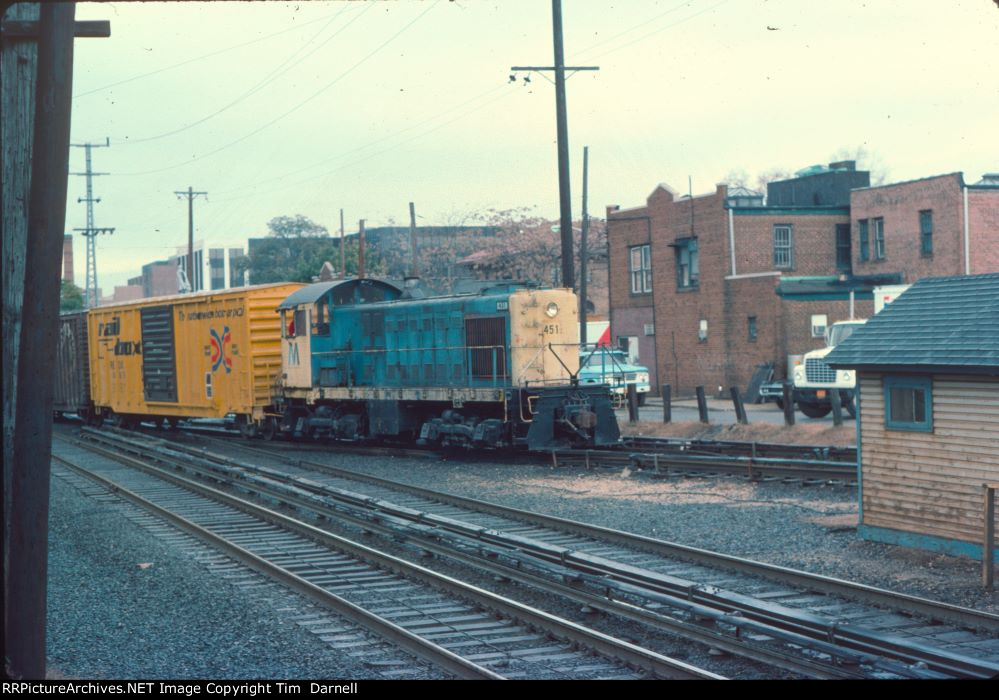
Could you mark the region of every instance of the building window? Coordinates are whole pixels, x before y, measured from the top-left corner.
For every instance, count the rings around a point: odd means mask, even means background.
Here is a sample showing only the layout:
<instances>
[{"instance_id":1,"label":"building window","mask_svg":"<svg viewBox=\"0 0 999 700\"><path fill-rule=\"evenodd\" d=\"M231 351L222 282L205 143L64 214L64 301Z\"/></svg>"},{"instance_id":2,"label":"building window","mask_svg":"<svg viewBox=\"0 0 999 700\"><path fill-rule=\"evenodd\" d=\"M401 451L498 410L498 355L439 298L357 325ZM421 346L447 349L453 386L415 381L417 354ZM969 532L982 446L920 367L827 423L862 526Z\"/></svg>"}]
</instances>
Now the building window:
<instances>
[{"instance_id":1,"label":"building window","mask_svg":"<svg viewBox=\"0 0 999 700\"><path fill-rule=\"evenodd\" d=\"M836 244L836 261L837 269L849 271L852 266L851 237L850 228L848 224L837 224L835 228Z\"/></svg>"},{"instance_id":2,"label":"building window","mask_svg":"<svg viewBox=\"0 0 999 700\"><path fill-rule=\"evenodd\" d=\"M824 338L827 327L827 314L813 314L811 317L811 333L812 337L820 338Z\"/></svg>"},{"instance_id":3,"label":"building window","mask_svg":"<svg viewBox=\"0 0 999 700\"><path fill-rule=\"evenodd\" d=\"M789 268L793 267L793 251L792 228L790 225L774 225L774 266L777 268Z\"/></svg>"},{"instance_id":4,"label":"building window","mask_svg":"<svg viewBox=\"0 0 999 700\"><path fill-rule=\"evenodd\" d=\"M932 380L928 378L887 376L884 380L885 428L891 430L929 432L933 432L932 417Z\"/></svg>"},{"instance_id":5,"label":"building window","mask_svg":"<svg viewBox=\"0 0 999 700\"><path fill-rule=\"evenodd\" d=\"M868 219L858 221L859 229L859 259L862 261L868 261L870 258L869 252L870 248L869 243L869 238Z\"/></svg>"},{"instance_id":6,"label":"building window","mask_svg":"<svg viewBox=\"0 0 999 700\"><path fill-rule=\"evenodd\" d=\"M630 248L630 259L631 293L638 294L650 293L652 289L651 254L651 246L647 244Z\"/></svg>"},{"instance_id":7,"label":"building window","mask_svg":"<svg viewBox=\"0 0 999 700\"><path fill-rule=\"evenodd\" d=\"M921 254L925 256L930 256L933 252L933 229L932 210L923 210L919 212L920 239L921 243Z\"/></svg>"},{"instance_id":8,"label":"building window","mask_svg":"<svg viewBox=\"0 0 999 700\"><path fill-rule=\"evenodd\" d=\"M752 342L756 341L758 336L757 317L753 316L748 316L748 340Z\"/></svg>"},{"instance_id":9,"label":"building window","mask_svg":"<svg viewBox=\"0 0 999 700\"><path fill-rule=\"evenodd\" d=\"M874 260L881 260L885 259L884 223L883 218L877 218L872 220L874 232Z\"/></svg>"},{"instance_id":10,"label":"building window","mask_svg":"<svg viewBox=\"0 0 999 700\"><path fill-rule=\"evenodd\" d=\"M677 285L678 289L697 288L699 283L699 261L698 244L696 238L677 239L673 246L675 251L676 259Z\"/></svg>"}]
</instances>

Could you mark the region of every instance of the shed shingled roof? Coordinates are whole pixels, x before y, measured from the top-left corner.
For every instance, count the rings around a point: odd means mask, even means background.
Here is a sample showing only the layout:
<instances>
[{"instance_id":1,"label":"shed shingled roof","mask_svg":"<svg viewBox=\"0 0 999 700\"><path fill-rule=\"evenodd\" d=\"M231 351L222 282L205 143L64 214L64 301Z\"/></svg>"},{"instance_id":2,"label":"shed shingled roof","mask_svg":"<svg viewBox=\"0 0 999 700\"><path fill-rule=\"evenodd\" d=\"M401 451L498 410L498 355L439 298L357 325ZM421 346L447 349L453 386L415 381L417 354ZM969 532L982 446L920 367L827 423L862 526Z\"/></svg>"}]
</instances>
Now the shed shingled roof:
<instances>
[{"instance_id":1,"label":"shed shingled roof","mask_svg":"<svg viewBox=\"0 0 999 700\"><path fill-rule=\"evenodd\" d=\"M887 367L966 372L983 371L989 374L999 373L999 273L968 276L921 279L825 357L832 367Z\"/></svg>"}]
</instances>

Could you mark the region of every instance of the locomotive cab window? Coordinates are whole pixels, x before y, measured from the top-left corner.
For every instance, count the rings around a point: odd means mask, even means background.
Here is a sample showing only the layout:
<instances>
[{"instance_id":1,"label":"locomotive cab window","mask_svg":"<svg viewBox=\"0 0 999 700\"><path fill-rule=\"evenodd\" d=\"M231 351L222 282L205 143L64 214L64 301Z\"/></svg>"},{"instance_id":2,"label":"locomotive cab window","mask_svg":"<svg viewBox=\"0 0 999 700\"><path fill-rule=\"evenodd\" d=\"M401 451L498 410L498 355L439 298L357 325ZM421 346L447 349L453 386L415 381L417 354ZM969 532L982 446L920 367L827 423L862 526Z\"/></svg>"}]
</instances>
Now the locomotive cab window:
<instances>
[{"instance_id":1,"label":"locomotive cab window","mask_svg":"<svg viewBox=\"0 0 999 700\"><path fill-rule=\"evenodd\" d=\"M327 311L327 306L326 299L322 298L314 305L312 317L312 334L318 336L328 336L330 331L330 326Z\"/></svg>"},{"instance_id":2,"label":"locomotive cab window","mask_svg":"<svg viewBox=\"0 0 999 700\"><path fill-rule=\"evenodd\" d=\"M282 333L284 338L293 338L306 333L307 324L306 319L306 311L303 309L297 309L290 313L285 310L281 311L282 317Z\"/></svg>"}]
</instances>

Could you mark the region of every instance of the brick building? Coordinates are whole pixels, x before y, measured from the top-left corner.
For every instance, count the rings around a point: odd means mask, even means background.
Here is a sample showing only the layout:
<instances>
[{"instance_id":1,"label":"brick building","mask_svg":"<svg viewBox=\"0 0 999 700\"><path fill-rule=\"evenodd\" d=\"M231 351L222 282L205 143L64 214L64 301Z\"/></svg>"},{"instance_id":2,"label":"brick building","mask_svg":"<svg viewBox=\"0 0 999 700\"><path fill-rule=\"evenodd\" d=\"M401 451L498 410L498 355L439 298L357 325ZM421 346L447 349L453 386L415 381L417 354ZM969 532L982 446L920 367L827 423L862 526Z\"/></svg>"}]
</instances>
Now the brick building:
<instances>
[{"instance_id":1,"label":"brick building","mask_svg":"<svg viewBox=\"0 0 999 700\"><path fill-rule=\"evenodd\" d=\"M63 269L62 280L66 281L70 283L74 283L74 269L73 246L73 236L69 234L64 235L63 256Z\"/></svg>"},{"instance_id":2,"label":"brick building","mask_svg":"<svg viewBox=\"0 0 999 700\"><path fill-rule=\"evenodd\" d=\"M959 172L858 190L851 192L851 216L853 223L853 267L858 274L886 270L904 272L907 282L930 276L947 276L986 273L999 270L999 174L988 174L975 184L965 184L963 174Z\"/></svg>"},{"instance_id":3,"label":"brick building","mask_svg":"<svg viewBox=\"0 0 999 700\"><path fill-rule=\"evenodd\" d=\"M777 377L786 376L787 357L821 347L826 325L851 317L866 318L873 312L872 290L875 286L913 281L927 275L964 274L964 265L972 272L999 271L999 186L988 177L967 187L959 174L870 188L868 175L847 162L803 171L797 178L770 185L767 198L812 203L764 205L762 199L723 184L709 195L680 197L666 185L659 185L640 208L607 208L610 275L611 334L617 344L637 343L639 360L653 371L653 386L669 383L677 394L688 394L701 384L711 393L732 386L746 387L759 364L774 363ZM931 252L920 254L921 239ZM867 239L860 234L866 220ZM862 258L866 239L868 258Z\"/></svg>"}]
</instances>

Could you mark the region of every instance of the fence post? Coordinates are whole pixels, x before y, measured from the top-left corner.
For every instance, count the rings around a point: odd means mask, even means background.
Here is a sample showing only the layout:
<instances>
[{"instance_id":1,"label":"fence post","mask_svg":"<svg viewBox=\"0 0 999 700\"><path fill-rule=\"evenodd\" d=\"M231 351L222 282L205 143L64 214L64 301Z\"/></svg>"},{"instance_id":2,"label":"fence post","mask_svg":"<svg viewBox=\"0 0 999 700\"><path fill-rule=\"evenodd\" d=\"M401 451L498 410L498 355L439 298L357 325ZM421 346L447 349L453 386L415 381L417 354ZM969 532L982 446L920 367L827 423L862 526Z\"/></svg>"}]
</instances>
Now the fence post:
<instances>
[{"instance_id":1,"label":"fence post","mask_svg":"<svg viewBox=\"0 0 999 700\"><path fill-rule=\"evenodd\" d=\"M785 382L782 387L783 391L783 407L785 422L786 426L791 426L795 425L794 407L792 387L791 383Z\"/></svg>"},{"instance_id":2,"label":"fence post","mask_svg":"<svg viewBox=\"0 0 999 700\"><path fill-rule=\"evenodd\" d=\"M663 403L663 421L666 425L671 422L671 384L663 384L661 388L661 392Z\"/></svg>"},{"instance_id":3,"label":"fence post","mask_svg":"<svg viewBox=\"0 0 999 700\"><path fill-rule=\"evenodd\" d=\"M748 424L748 419L742 399L742 398L738 388L734 386L729 388L735 410L737 421L741 424Z\"/></svg>"},{"instance_id":4,"label":"fence post","mask_svg":"<svg viewBox=\"0 0 999 700\"><path fill-rule=\"evenodd\" d=\"M830 398L832 410L832 415L834 426L840 426L843 424L842 409L842 403L840 393L838 389L835 388L830 390Z\"/></svg>"},{"instance_id":5,"label":"fence post","mask_svg":"<svg viewBox=\"0 0 999 700\"><path fill-rule=\"evenodd\" d=\"M703 386L697 386L695 390L696 392L699 415L700 422L705 423L709 423L708 410L704 388Z\"/></svg>"},{"instance_id":6,"label":"fence post","mask_svg":"<svg viewBox=\"0 0 999 700\"><path fill-rule=\"evenodd\" d=\"M626 384L627 396L627 402L629 418L629 422L634 423L639 420L636 385L633 383Z\"/></svg>"}]
</instances>

